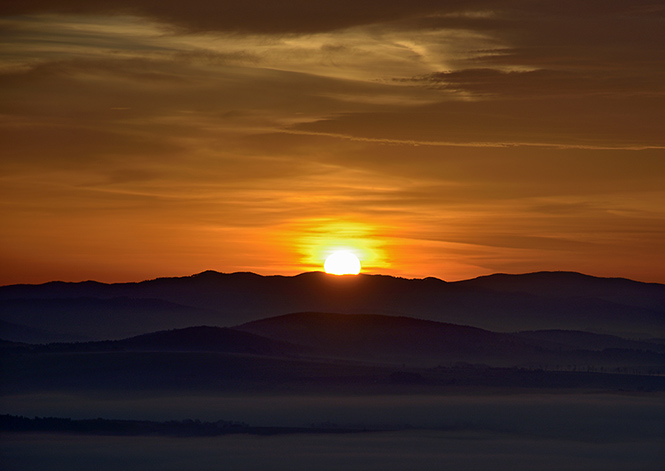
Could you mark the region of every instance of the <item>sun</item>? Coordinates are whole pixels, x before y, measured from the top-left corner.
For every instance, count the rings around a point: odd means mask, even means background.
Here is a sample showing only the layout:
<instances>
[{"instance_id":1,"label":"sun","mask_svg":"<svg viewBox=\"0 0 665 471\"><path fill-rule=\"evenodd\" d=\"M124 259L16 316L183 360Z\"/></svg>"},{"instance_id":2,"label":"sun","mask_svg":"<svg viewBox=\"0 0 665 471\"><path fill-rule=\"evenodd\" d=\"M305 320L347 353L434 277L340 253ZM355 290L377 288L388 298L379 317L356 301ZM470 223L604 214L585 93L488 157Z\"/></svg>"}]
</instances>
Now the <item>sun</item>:
<instances>
[{"instance_id":1,"label":"sun","mask_svg":"<svg viewBox=\"0 0 665 471\"><path fill-rule=\"evenodd\" d=\"M336 251L326 258L324 265L325 273L337 275L357 275L361 269L361 265L359 259L353 254L347 251Z\"/></svg>"}]
</instances>

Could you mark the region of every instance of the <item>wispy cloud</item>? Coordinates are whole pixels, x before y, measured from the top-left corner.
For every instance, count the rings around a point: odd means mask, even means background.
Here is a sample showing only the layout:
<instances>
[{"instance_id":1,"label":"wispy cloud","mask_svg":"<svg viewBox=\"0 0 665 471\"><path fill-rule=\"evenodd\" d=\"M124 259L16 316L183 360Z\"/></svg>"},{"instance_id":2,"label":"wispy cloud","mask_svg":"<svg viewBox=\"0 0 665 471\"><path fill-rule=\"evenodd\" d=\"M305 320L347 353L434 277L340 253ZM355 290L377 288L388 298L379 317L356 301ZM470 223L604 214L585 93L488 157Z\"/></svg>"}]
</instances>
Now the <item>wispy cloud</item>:
<instances>
[{"instance_id":1,"label":"wispy cloud","mask_svg":"<svg viewBox=\"0 0 665 471\"><path fill-rule=\"evenodd\" d=\"M251 268L262 273L293 273L314 267L312 247L340 232L335 224L313 224L317 221L336 221L354 228L363 223L376 270L412 276L439 276L450 279L498 270L565 269L665 281L654 254L664 253L665 174L663 7L656 1L623 2L429 1L314 2L301 0L279 2L65 1L9 0L0 5L0 133L3 145L0 163L3 261L22 276L1 281L93 277L85 273L114 273L102 279L120 279L216 269L231 271Z\"/></svg>"}]
</instances>

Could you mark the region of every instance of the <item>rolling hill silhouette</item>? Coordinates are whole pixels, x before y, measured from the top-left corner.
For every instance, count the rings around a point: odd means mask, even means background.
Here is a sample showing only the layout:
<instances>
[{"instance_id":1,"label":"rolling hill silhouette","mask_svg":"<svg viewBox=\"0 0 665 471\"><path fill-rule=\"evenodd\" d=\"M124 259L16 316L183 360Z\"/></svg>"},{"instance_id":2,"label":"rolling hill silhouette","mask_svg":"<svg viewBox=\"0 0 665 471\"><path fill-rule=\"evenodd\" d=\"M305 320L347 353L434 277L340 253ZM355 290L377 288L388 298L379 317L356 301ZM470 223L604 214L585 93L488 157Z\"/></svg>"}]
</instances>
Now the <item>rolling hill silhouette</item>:
<instances>
[{"instance_id":1,"label":"rolling hill silhouette","mask_svg":"<svg viewBox=\"0 0 665 471\"><path fill-rule=\"evenodd\" d=\"M5 338L32 343L43 343L57 341L77 341L111 339L118 339L163 329L180 328L217 322L218 314L198 307L186 306L159 299L145 298L114 297L109 299L86 296L84 297L65 297L0 300L0 319L15 325L9 332L0 325L0 338Z\"/></svg>"},{"instance_id":2,"label":"rolling hill silhouette","mask_svg":"<svg viewBox=\"0 0 665 471\"><path fill-rule=\"evenodd\" d=\"M626 340L618 337L573 331L536 331L511 334L494 332L473 327L410 318L378 315L350 315L323 313L296 313L252 322L233 328L275 340L309 347L319 354L328 357L351 358L368 361L425 366L448 365L459 363L477 363L495 366L525 366L564 364L586 366L612 366L641 365L656 368L665 366L662 344Z\"/></svg>"},{"instance_id":3,"label":"rolling hill silhouette","mask_svg":"<svg viewBox=\"0 0 665 471\"><path fill-rule=\"evenodd\" d=\"M70 335L70 341L85 338L101 340L124 337L152 331L202 325L227 327L265 318L296 312L332 312L348 314L377 314L410 317L470 326L501 332L536 330L576 330L635 338L665 337L665 285L641 283L623 279L596 278L576 273L548 272L520 275L497 275L450 283L435 278L407 279L380 275L332 276L317 272L291 276L262 276L250 273L226 274L208 271L193 276L155 279L137 283L53 282L40 285L14 285L0 287L0 320L31 329ZM20 339L8 338L0 332L0 338L11 340L28 340L25 335ZM40 342L39 336L35 335L33 341Z\"/></svg>"},{"instance_id":4,"label":"rolling hill silhouette","mask_svg":"<svg viewBox=\"0 0 665 471\"><path fill-rule=\"evenodd\" d=\"M575 365L581 367L604 367L652 370L665 367L665 356L662 344L632 341L611 336L572 331L534 331L511 334L493 332L477 328L410 318L379 315L354 315L323 313L295 313L252 322L231 328L200 326L155 332L118 340L33 345L7 342L1 347L7 352L38 352L50 354L106 352L207 352L295 359L306 361L354 361L378 365L407 365L423 368L461 364L481 364L496 367L521 367L532 368L544 365Z\"/></svg>"},{"instance_id":5,"label":"rolling hill silhouette","mask_svg":"<svg viewBox=\"0 0 665 471\"><path fill-rule=\"evenodd\" d=\"M665 388L660 372L665 368L665 355L654 351L616 348L598 351L571 349L548 338L544 341L470 327L402 317L313 313L298 313L253 322L232 328L202 326L151 333L120 340L37 345L0 342L3 377L2 393L84 390L173 390L257 392L342 390L384 392L407 391L414 387L435 392L437 388L455 385L505 387ZM606 341L603 335L587 334L587 341ZM556 365L568 365L563 371ZM624 373L608 375L604 372Z\"/></svg>"},{"instance_id":6,"label":"rolling hill silhouette","mask_svg":"<svg viewBox=\"0 0 665 471\"><path fill-rule=\"evenodd\" d=\"M269 339L261 336L228 328L224 328L205 326L199 326L180 329L150 333L114 342L119 348L164 351L202 351L252 354L272 356L288 356L307 353L309 349L282 341Z\"/></svg>"},{"instance_id":7,"label":"rolling hill silhouette","mask_svg":"<svg viewBox=\"0 0 665 471\"><path fill-rule=\"evenodd\" d=\"M205 326L194 326L185 328L154 332L128 338L117 340L78 342L56 342L32 347L28 344L15 344L15 349L50 353L103 352L206 352L230 353L284 357L310 353L311 349L304 346L291 344L280 340L275 340L250 333L228 328Z\"/></svg>"},{"instance_id":8,"label":"rolling hill silhouette","mask_svg":"<svg viewBox=\"0 0 665 471\"><path fill-rule=\"evenodd\" d=\"M350 315L323 313L295 313L252 322L239 326L234 329L290 343L307 346L327 355L367 360L436 365L448 361L491 362L496 364L502 362L513 363L522 361L537 353L542 353L535 343L524 340L510 334L496 333L478 328L403 317L379 315Z\"/></svg>"},{"instance_id":9,"label":"rolling hill silhouette","mask_svg":"<svg viewBox=\"0 0 665 471\"><path fill-rule=\"evenodd\" d=\"M593 298L627 306L640 306L648 309L661 310L665 307L665 291L662 284L638 282L623 278L604 278L589 276L574 272L539 272L523 275L495 274L464 281L458 283L467 286L476 286L502 292L523 293L554 298Z\"/></svg>"},{"instance_id":10,"label":"rolling hill silhouette","mask_svg":"<svg viewBox=\"0 0 665 471\"><path fill-rule=\"evenodd\" d=\"M563 330L542 330L538 331L525 331L514 333L520 338L535 341L544 347L549 345L553 348L565 350L588 350L597 351L607 349L619 349L648 350L660 353L665 353L665 343L660 339L654 342L637 341L626 339L616 336L611 335L595 334L587 332Z\"/></svg>"}]
</instances>

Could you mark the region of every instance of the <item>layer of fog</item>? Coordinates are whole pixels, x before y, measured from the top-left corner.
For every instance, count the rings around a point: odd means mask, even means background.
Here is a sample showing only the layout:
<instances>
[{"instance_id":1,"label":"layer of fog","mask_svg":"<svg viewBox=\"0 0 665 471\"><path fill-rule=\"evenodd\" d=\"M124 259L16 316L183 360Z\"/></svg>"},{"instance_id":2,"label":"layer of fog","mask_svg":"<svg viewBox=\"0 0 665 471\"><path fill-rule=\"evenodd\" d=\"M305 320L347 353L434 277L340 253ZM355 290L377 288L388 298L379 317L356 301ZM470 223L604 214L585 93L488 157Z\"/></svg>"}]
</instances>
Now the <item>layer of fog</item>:
<instances>
[{"instance_id":1,"label":"layer of fog","mask_svg":"<svg viewBox=\"0 0 665 471\"><path fill-rule=\"evenodd\" d=\"M230 469L237 471L253 470L294 471L315 469L321 471L354 469L390 471L413 470L425 471L446 469L465 470L488 470L571 471L597 469L606 471L661 470L665 457L663 442L657 439L616 443L590 443L566 440L519 437L499 433L412 431L337 435L292 435L263 437L238 435L210 438L105 437L37 434L6 434L0 446L0 460L5 471L31 470L36 471L75 471L132 469L170 471L190 470L195 471Z\"/></svg>"},{"instance_id":2,"label":"layer of fog","mask_svg":"<svg viewBox=\"0 0 665 471\"><path fill-rule=\"evenodd\" d=\"M100 417L110 419L169 420L199 419L205 421L228 420L243 422L255 426L305 426L325 424L335 426L374 429L388 428L509 433L535 437L604 442L644 439L665 439L665 399L664 395L572 394L451 395L447 396L420 395L362 396L217 396L204 395L156 396L152 395L136 396L74 395L49 393L45 394L6 396L0 398L0 413L35 417L66 417L81 419Z\"/></svg>"}]
</instances>

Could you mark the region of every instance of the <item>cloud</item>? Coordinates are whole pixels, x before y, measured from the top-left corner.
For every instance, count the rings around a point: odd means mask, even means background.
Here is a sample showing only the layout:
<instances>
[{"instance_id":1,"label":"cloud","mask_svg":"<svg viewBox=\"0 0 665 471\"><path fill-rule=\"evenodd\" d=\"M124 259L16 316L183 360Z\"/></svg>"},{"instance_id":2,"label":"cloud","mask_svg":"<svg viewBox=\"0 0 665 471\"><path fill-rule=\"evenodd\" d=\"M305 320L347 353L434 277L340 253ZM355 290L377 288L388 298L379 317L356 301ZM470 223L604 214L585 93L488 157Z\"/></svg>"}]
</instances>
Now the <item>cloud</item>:
<instances>
[{"instance_id":1,"label":"cloud","mask_svg":"<svg viewBox=\"0 0 665 471\"><path fill-rule=\"evenodd\" d=\"M665 98L641 97L605 97L585 96L563 100L553 97L508 100L502 99L466 101L445 101L440 103L395 111L340 114L331 118L295 125L293 130L344 136L351 138L411 142L415 144L459 144L476 143L480 146L491 145L541 145L555 147L622 148L661 148L665 146L659 116Z\"/></svg>"},{"instance_id":2,"label":"cloud","mask_svg":"<svg viewBox=\"0 0 665 471\"><path fill-rule=\"evenodd\" d=\"M454 11L466 2L448 2L452 5L442 5L439 0L416 0L411 2L371 0L361 2L346 0L328 0L313 2L306 0L287 0L275 3L258 0L239 2L196 0L186 3L170 0L163 1L141 0L137 1L121 0L110 1L106 0L66 0L55 3L47 0L30 0L22 1L10 0L4 3L0 13L7 15L46 13L86 14L99 13L133 14L172 24L193 31L227 31L276 34L291 33L310 33L335 30L360 25L394 21L419 15L433 14L442 11Z\"/></svg>"},{"instance_id":3,"label":"cloud","mask_svg":"<svg viewBox=\"0 0 665 471\"><path fill-rule=\"evenodd\" d=\"M496 270L575 269L618 276L659 272L651 254L662 252L664 109L663 9L659 2L397 1L343 2L336 1L224 2L25 0L1 3L4 49L0 64L2 212L8 223L1 240L15 267L23 261L44 277L40 264L75 270L157 276L156 267L175 275L211 268L241 270L250 266L262 273L292 273L304 270L293 242L309 221L365 222L397 274L457 278Z\"/></svg>"},{"instance_id":4,"label":"cloud","mask_svg":"<svg viewBox=\"0 0 665 471\"><path fill-rule=\"evenodd\" d=\"M438 72L408 79L396 79L397 82L418 84L444 90L468 92L472 97L487 98L491 97L530 99L551 96L566 98L583 95L602 96L647 96L659 98L665 94L664 82L652 76L642 76L630 70L612 74L606 71L601 73L585 71L551 70L542 69L526 71L504 71L486 68L488 69L469 69L446 72Z\"/></svg>"}]
</instances>

